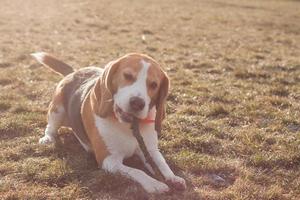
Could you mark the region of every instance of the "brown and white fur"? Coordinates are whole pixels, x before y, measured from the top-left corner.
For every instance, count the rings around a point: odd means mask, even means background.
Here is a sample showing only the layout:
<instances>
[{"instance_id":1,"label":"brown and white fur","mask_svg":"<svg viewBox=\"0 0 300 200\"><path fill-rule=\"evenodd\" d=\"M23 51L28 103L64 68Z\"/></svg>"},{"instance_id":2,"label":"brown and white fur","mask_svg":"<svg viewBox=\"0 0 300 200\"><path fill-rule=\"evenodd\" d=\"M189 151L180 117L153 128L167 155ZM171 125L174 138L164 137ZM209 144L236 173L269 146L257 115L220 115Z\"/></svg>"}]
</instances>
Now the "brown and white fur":
<instances>
[{"instance_id":1,"label":"brown and white fur","mask_svg":"<svg viewBox=\"0 0 300 200\"><path fill-rule=\"evenodd\" d=\"M161 130L161 123L165 115L165 103L169 87L169 80L166 74L155 60L148 56L141 54L128 54L116 60L109 62L104 69L95 67L88 67L75 71L70 66L50 55L46 53L41 52L32 54L40 63L51 68L56 72L64 76L57 86L48 111L48 124L46 128L44 136L39 140L40 145L55 142L56 135L58 130L61 126L67 126L72 128L75 135L85 150L89 152L93 152L100 167L105 170L112 173L119 173L139 183L148 193L160 193L169 191L169 186L151 177L141 170L129 167L123 164L124 159L135 154L139 156L149 171L153 173L151 166L147 164L136 140L132 134L130 127L130 123L133 116L143 119L145 118L154 119L154 123L146 123L140 122L140 131L149 153L167 181L177 189L186 189L185 180L175 175L170 168L163 157L158 148L158 134Z\"/></svg>"}]
</instances>

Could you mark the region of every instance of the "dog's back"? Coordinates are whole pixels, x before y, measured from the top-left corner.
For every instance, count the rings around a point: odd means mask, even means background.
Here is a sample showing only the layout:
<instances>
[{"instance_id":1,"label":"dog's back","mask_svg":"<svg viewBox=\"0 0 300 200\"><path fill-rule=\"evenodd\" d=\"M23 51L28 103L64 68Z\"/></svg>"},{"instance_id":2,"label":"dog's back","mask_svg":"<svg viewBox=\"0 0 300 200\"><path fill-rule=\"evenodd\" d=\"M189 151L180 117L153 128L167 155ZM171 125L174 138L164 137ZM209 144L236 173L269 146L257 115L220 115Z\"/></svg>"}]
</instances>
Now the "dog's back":
<instances>
[{"instance_id":1,"label":"dog's back","mask_svg":"<svg viewBox=\"0 0 300 200\"><path fill-rule=\"evenodd\" d=\"M56 94L53 98L55 99L58 93L60 96L60 100L64 109L67 126L72 128L75 135L85 149L85 150L89 151L92 149L89 140L87 136L82 122L81 113L81 107L83 102L85 98L88 94L91 88L95 85L97 80L102 75L103 69L94 67L88 67L81 69L75 72L72 67L47 53L41 52L37 53L31 54L36 60L45 66L48 67L57 73L65 76L59 83L56 89Z\"/></svg>"},{"instance_id":2,"label":"dog's back","mask_svg":"<svg viewBox=\"0 0 300 200\"><path fill-rule=\"evenodd\" d=\"M87 67L70 74L63 79L67 80L63 83L62 89L63 97L63 102L66 112L68 120L69 125L73 130L75 135L79 140L83 146L89 146L90 148L90 143L87 136L82 122L81 113L81 107L84 100L93 86L97 83L96 82L102 73L102 69L94 67Z\"/></svg>"}]
</instances>

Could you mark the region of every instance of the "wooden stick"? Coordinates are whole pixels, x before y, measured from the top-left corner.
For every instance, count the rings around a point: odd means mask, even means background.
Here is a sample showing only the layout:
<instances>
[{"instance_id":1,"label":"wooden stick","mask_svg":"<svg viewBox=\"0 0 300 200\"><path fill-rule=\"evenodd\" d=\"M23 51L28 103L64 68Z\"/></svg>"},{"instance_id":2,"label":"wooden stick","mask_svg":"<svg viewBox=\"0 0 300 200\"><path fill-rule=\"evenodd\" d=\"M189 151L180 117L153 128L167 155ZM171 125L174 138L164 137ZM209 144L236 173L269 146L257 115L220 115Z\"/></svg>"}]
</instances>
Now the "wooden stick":
<instances>
[{"instance_id":1,"label":"wooden stick","mask_svg":"<svg viewBox=\"0 0 300 200\"><path fill-rule=\"evenodd\" d=\"M140 133L139 126L139 119L135 117L134 118L131 124L131 128L134 136L136 138L139 145L146 160L146 161L152 168L153 169L155 178L156 178L161 181L165 181L164 177L159 169L153 160L149 153L142 137Z\"/></svg>"}]
</instances>

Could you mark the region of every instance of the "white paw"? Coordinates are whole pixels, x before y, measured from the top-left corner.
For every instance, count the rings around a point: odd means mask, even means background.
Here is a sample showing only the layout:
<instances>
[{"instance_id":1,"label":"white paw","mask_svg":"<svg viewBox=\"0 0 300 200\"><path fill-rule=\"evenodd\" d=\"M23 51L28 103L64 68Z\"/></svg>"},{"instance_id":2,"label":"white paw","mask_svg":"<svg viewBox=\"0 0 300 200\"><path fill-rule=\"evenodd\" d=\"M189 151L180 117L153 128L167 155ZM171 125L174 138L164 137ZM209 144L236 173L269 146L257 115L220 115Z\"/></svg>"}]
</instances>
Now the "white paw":
<instances>
[{"instance_id":1,"label":"white paw","mask_svg":"<svg viewBox=\"0 0 300 200\"><path fill-rule=\"evenodd\" d=\"M185 190L186 188L186 183L184 179L178 176L174 176L176 175L166 178L167 183L173 187L178 190Z\"/></svg>"},{"instance_id":2,"label":"white paw","mask_svg":"<svg viewBox=\"0 0 300 200\"><path fill-rule=\"evenodd\" d=\"M144 185L144 189L149 193L162 193L167 192L169 191L169 187L164 183L160 182L156 180L154 180L154 181L148 184L146 184Z\"/></svg>"},{"instance_id":3,"label":"white paw","mask_svg":"<svg viewBox=\"0 0 300 200\"><path fill-rule=\"evenodd\" d=\"M45 135L45 136L39 139L39 144L50 144L55 142L55 141L54 137L48 136L50 135Z\"/></svg>"}]
</instances>

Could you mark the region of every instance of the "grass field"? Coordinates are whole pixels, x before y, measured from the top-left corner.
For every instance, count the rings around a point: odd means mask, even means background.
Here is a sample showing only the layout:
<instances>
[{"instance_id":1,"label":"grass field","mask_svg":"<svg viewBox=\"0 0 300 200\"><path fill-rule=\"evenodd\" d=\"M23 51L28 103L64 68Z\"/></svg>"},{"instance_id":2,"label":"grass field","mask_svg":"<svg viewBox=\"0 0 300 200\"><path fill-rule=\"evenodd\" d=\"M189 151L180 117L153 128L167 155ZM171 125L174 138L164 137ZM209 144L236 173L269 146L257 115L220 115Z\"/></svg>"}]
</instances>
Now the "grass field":
<instances>
[{"instance_id":1,"label":"grass field","mask_svg":"<svg viewBox=\"0 0 300 200\"><path fill-rule=\"evenodd\" d=\"M280 199L293 200L300 199L300 2L285 0L230 0L226 1L216 0L197 1L193 0L125 0L119 1L101 0L54 0L50 1L32 0L0 0L0 149L0 199L158 199L162 200L185 199L243 199L274 200ZM188 189L182 193L178 192L162 195L147 195L138 184L117 175L112 175L99 170L91 160L87 158L82 148L68 129L61 129L59 136L60 142L54 146L41 146L37 143L46 125L46 113L55 85L62 78L35 62L28 54L37 51L46 51L56 55L76 68L92 65L102 66L109 61L129 52L142 52L150 55L160 62L171 78L171 87L167 109L168 113L160 140L160 147L172 169L187 180ZM132 166L141 167L140 161L134 158L126 162Z\"/></svg>"}]
</instances>

